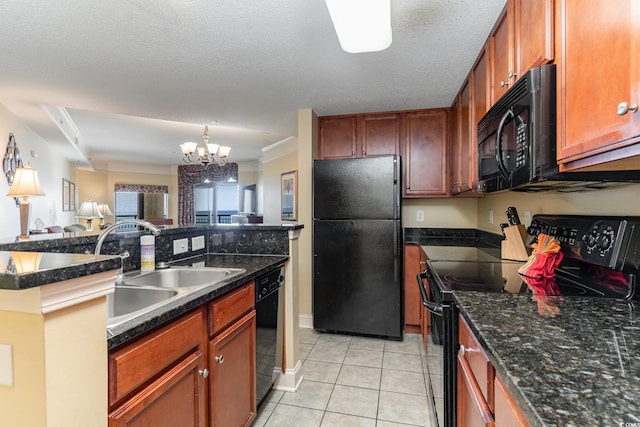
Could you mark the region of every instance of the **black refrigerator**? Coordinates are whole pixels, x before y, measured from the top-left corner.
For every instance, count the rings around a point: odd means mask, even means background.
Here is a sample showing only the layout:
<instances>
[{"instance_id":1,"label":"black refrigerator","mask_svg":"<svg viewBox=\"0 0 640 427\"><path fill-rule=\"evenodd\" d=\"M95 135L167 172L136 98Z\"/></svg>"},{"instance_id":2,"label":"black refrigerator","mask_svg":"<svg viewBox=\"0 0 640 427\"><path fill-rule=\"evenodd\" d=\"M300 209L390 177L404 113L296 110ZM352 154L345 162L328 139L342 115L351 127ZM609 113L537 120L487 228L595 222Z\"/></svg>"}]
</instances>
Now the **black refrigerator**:
<instances>
[{"instance_id":1,"label":"black refrigerator","mask_svg":"<svg viewBox=\"0 0 640 427\"><path fill-rule=\"evenodd\" d=\"M314 160L313 183L313 315L314 329L319 331L371 336L401 340L403 324L403 263L401 211L401 160L399 156L387 156L354 159Z\"/></svg>"}]
</instances>

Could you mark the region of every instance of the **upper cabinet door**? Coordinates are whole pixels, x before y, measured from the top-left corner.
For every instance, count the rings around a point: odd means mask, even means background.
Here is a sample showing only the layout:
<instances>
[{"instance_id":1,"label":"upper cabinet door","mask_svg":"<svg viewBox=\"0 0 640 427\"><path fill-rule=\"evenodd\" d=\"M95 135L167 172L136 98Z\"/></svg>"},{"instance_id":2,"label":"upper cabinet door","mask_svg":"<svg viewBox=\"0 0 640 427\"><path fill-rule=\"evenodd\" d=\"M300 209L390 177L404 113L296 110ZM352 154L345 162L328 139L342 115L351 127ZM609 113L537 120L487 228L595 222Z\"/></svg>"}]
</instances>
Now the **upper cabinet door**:
<instances>
[{"instance_id":1,"label":"upper cabinet door","mask_svg":"<svg viewBox=\"0 0 640 427\"><path fill-rule=\"evenodd\" d=\"M588 162L579 162L574 166L586 166L639 154L640 112L631 110L640 103L640 45L638 41L640 32L640 2L636 0L559 0L560 46L559 76L557 97L559 101L558 112L558 158L562 170L572 169L563 164L589 157ZM600 159L594 159L594 155L600 155Z\"/></svg>"},{"instance_id":2,"label":"upper cabinet door","mask_svg":"<svg viewBox=\"0 0 640 427\"><path fill-rule=\"evenodd\" d=\"M382 156L400 154L400 113L386 113L384 114L371 114L359 116L358 130L360 141L361 157Z\"/></svg>"},{"instance_id":3,"label":"upper cabinet door","mask_svg":"<svg viewBox=\"0 0 640 427\"><path fill-rule=\"evenodd\" d=\"M347 116L339 116L321 117L319 120L319 141L318 143L319 157L323 159L356 157L357 143L356 133L357 125L357 117L353 115Z\"/></svg>"},{"instance_id":4,"label":"upper cabinet door","mask_svg":"<svg viewBox=\"0 0 640 427\"><path fill-rule=\"evenodd\" d=\"M447 182L448 166L447 145L448 109L431 109L406 113L404 117L404 155L403 159L404 171L404 197L424 197L448 195L449 186Z\"/></svg>"},{"instance_id":5,"label":"upper cabinet door","mask_svg":"<svg viewBox=\"0 0 640 427\"><path fill-rule=\"evenodd\" d=\"M518 78L523 75L531 68L546 64L554 59L554 0L514 0L514 35L516 72Z\"/></svg>"},{"instance_id":6,"label":"upper cabinet door","mask_svg":"<svg viewBox=\"0 0 640 427\"><path fill-rule=\"evenodd\" d=\"M491 70L491 82L492 104L496 102L508 89L511 84L515 82L516 74L513 64L513 2L509 0L503 11L495 25L493 30L489 37L489 42L491 50L492 65Z\"/></svg>"}]
</instances>

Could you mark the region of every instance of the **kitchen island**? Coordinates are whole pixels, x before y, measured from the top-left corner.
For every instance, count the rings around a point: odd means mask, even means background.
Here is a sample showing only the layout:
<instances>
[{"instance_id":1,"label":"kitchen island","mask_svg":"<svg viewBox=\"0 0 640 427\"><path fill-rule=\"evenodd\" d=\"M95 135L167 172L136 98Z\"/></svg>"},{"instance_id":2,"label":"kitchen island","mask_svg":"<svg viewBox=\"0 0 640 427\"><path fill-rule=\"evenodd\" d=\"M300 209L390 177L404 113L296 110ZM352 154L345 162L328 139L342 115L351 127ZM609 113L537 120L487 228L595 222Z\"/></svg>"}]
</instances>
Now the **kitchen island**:
<instances>
[{"instance_id":1,"label":"kitchen island","mask_svg":"<svg viewBox=\"0 0 640 427\"><path fill-rule=\"evenodd\" d=\"M617 426L640 422L640 323L637 323L634 304L608 299L574 297L550 298L518 294L465 291L453 293L460 312L471 328L505 385L532 426L576 426L599 425ZM545 308L540 305L550 305L558 308L556 316L544 316Z\"/></svg>"},{"instance_id":2,"label":"kitchen island","mask_svg":"<svg viewBox=\"0 0 640 427\"><path fill-rule=\"evenodd\" d=\"M113 255L90 255L85 252L94 245L98 235L55 236L23 243L4 243L0 245L0 258L3 262L0 278L0 383L0 400L4 409L0 413L0 425L56 425L82 426L89 425L107 425L108 382L107 354L161 330L167 325L206 311L206 306L244 289L249 303L253 306L254 295L245 291L253 288L252 279L277 265L285 265L285 285L282 291L284 302L284 332L287 337L283 357L283 372L279 379L279 388L295 390L301 379L297 350L297 241L303 225L285 226L252 225L223 227L210 226L164 229L156 241L156 261L177 265L219 266L222 258L226 266L245 269L244 273L214 290L201 289L137 319L131 319L111 331L107 331L107 295L114 291L114 283L122 260L116 254L132 248L131 263L124 268L131 273L139 263L139 232L115 233L107 240L105 251ZM187 253L176 256L170 252L176 239L184 239L189 242ZM192 246L192 237L205 236L206 248L196 251Z\"/></svg>"}]
</instances>

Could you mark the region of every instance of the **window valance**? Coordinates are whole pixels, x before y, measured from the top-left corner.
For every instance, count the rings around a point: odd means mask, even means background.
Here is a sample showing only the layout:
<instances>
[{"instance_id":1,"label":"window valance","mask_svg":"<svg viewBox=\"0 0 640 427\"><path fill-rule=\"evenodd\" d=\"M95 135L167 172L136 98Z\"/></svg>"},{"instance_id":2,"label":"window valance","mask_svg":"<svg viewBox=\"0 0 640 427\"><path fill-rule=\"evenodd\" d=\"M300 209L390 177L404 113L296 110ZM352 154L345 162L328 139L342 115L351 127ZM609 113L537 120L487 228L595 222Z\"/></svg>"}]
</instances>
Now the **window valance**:
<instances>
[{"instance_id":1,"label":"window valance","mask_svg":"<svg viewBox=\"0 0 640 427\"><path fill-rule=\"evenodd\" d=\"M117 183L113 186L115 186L115 192L124 192L149 193L163 193L168 194L168 186L164 185L138 184Z\"/></svg>"}]
</instances>

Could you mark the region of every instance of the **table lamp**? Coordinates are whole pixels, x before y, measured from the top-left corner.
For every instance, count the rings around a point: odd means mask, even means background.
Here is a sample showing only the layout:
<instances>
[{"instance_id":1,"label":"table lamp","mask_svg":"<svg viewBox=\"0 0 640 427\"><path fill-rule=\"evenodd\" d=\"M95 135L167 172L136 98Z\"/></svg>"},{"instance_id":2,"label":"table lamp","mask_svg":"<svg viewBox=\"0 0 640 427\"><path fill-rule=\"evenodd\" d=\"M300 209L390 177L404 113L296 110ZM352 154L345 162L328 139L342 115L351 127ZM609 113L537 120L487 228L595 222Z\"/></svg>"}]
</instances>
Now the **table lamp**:
<instances>
[{"instance_id":1,"label":"table lamp","mask_svg":"<svg viewBox=\"0 0 640 427\"><path fill-rule=\"evenodd\" d=\"M92 224L92 220L96 218L103 218L103 216L99 211L97 203L90 200L89 201L83 202L78 210L75 215L76 218L81 218L86 219L87 223L87 231L93 231Z\"/></svg>"},{"instance_id":2,"label":"table lamp","mask_svg":"<svg viewBox=\"0 0 640 427\"><path fill-rule=\"evenodd\" d=\"M45 194L41 187L36 170L32 169L27 162L24 167L16 169L14 179L7 195L10 197L21 197L22 199L19 204L20 212L20 223L21 229L20 240L28 240L29 236L30 213L31 206L27 197L44 196Z\"/></svg>"},{"instance_id":3,"label":"table lamp","mask_svg":"<svg viewBox=\"0 0 640 427\"><path fill-rule=\"evenodd\" d=\"M101 229L105 228L105 221L104 217L111 216L113 216L113 212L110 209L107 203L100 203L102 204L98 204L98 208L99 212L104 216L100 219L100 227Z\"/></svg>"}]
</instances>

